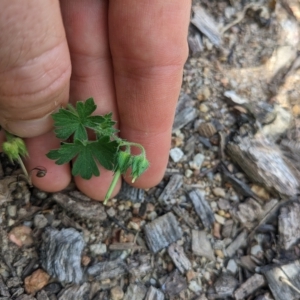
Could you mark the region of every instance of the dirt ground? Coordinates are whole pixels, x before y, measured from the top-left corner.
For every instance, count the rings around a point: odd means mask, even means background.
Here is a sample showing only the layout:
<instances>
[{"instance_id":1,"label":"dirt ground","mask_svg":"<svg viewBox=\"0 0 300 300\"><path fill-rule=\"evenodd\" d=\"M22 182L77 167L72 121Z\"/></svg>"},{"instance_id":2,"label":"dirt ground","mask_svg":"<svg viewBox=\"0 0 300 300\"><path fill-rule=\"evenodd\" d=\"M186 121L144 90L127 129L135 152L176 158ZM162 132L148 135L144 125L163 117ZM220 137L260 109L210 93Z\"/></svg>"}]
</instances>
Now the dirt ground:
<instances>
[{"instance_id":1,"label":"dirt ground","mask_svg":"<svg viewBox=\"0 0 300 300\"><path fill-rule=\"evenodd\" d=\"M256 1L244 0L193 0L189 36L190 55L185 65L182 87L174 123L169 163L163 180L157 187L144 191L123 185L121 193L106 206L87 197L76 190L73 184L60 193L51 194L29 187L20 174L19 168L11 164L4 155L0 156L0 300L9 299L27 300L82 299L143 300L182 299L186 300L225 299L285 300L300 299L300 217L299 191L300 149L299 139L300 111L300 73L299 40L300 3L296 0L277 1L273 0Z\"/></svg>"}]
</instances>

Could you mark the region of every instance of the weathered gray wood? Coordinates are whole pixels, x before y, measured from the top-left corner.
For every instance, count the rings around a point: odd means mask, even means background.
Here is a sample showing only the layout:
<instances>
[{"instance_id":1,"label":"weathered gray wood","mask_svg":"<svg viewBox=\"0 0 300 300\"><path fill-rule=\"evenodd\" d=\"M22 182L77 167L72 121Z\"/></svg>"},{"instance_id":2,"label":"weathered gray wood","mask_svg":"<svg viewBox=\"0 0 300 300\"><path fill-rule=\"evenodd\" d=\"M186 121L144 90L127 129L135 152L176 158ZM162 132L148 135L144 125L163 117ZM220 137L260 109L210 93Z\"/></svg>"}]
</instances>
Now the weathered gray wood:
<instances>
[{"instance_id":1,"label":"weathered gray wood","mask_svg":"<svg viewBox=\"0 0 300 300\"><path fill-rule=\"evenodd\" d=\"M49 298L47 294L44 290L41 290L41 291L37 293L36 298L38 300L49 300Z\"/></svg>"},{"instance_id":2,"label":"weathered gray wood","mask_svg":"<svg viewBox=\"0 0 300 300\"><path fill-rule=\"evenodd\" d=\"M176 295L187 288L187 282L185 278L179 274L179 272L176 268L176 270L171 273L172 274L167 275L162 278L159 279L159 283L160 281L162 291L166 293L171 297Z\"/></svg>"},{"instance_id":3,"label":"weathered gray wood","mask_svg":"<svg viewBox=\"0 0 300 300\"><path fill-rule=\"evenodd\" d=\"M123 180L121 189L118 195L117 194L117 199L131 199L129 200L135 203L140 203L144 201L145 197L145 191L142 189L136 188L131 186L124 181Z\"/></svg>"},{"instance_id":4,"label":"weathered gray wood","mask_svg":"<svg viewBox=\"0 0 300 300\"><path fill-rule=\"evenodd\" d=\"M145 300L164 300L165 298L164 293L158 289L154 288L156 287L151 286L148 290L148 292L147 292Z\"/></svg>"},{"instance_id":5,"label":"weathered gray wood","mask_svg":"<svg viewBox=\"0 0 300 300\"><path fill-rule=\"evenodd\" d=\"M176 215L181 219L183 219L186 224L191 228L195 228L197 225L193 217L189 215L189 214L185 209L178 206L173 206L172 210L173 210Z\"/></svg>"},{"instance_id":6,"label":"weathered gray wood","mask_svg":"<svg viewBox=\"0 0 300 300\"><path fill-rule=\"evenodd\" d=\"M172 243L168 248L168 253L172 259L174 263L180 272L181 273L183 274L190 269L191 269L191 263L190 261L185 254L183 248L175 243Z\"/></svg>"},{"instance_id":7,"label":"weathered gray wood","mask_svg":"<svg viewBox=\"0 0 300 300\"><path fill-rule=\"evenodd\" d=\"M285 206L280 209L280 214L278 218L278 222L279 238L280 247L285 250L289 250L300 238L300 204L297 202L291 202Z\"/></svg>"},{"instance_id":8,"label":"weathered gray wood","mask_svg":"<svg viewBox=\"0 0 300 300\"><path fill-rule=\"evenodd\" d=\"M245 299L254 292L260 288L266 285L266 281L263 275L258 274L254 274L254 275L247 279L242 285L238 287L234 293L234 296L236 300L241 300Z\"/></svg>"},{"instance_id":9,"label":"weathered gray wood","mask_svg":"<svg viewBox=\"0 0 300 300\"><path fill-rule=\"evenodd\" d=\"M164 248L168 246L182 237L182 231L173 213L170 212L166 214L145 225L144 229L145 233L146 241L151 251L155 253Z\"/></svg>"},{"instance_id":10,"label":"weathered gray wood","mask_svg":"<svg viewBox=\"0 0 300 300\"><path fill-rule=\"evenodd\" d=\"M193 8L194 15L191 20L191 23L195 26L206 36L207 36L210 41L216 46L220 46L222 41L220 33L216 23L213 19L202 7L198 6Z\"/></svg>"},{"instance_id":11,"label":"weathered gray wood","mask_svg":"<svg viewBox=\"0 0 300 300\"><path fill-rule=\"evenodd\" d=\"M83 299L87 299L89 292L90 284L88 283L84 283L81 285L72 285L67 287L60 292L58 296L58 300L66 300Z\"/></svg>"},{"instance_id":12,"label":"weathered gray wood","mask_svg":"<svg viewBox=\"0 0 300 300\"><path fill-rule=\"evenodd\" d=\"M83 274L81 266L81 254L85 244L82 234L72 228L59 230L48 227L45 231L41 248L41 262L43 267L51 277L58 278L62 282L70 283L71 282L78 283L82 280Z\"/></svg>"},{"instance_id":13,"label":"weathered gray wood","mask_svg":"<svg viewBox=\"0 0 300 300\"><path fill-rule=\"evenodd\" d=\"M173 126L173 132L174 132L182 128L186 125L192 121L197 117L198 113L197 109L196 109L192 107L187 107L183 109L175 116L175 118Z\"/></svg>"},{"instance_id":14,"label":"weathered gray wood","mask_svg":"<svg viewBox=\"0 0 300 300\"><path fill-rule=\"evenodd\" d=\"M194 206L195 210L197 214L200 218L203 224L204 228L210 229L215 220L214 214L210 206L207 202L205 198L205 192L203 191L197 190L196 189L189 192L188 195L192 202Z\"/></svg>"},{"instance_id":15,"label":"weathered gray wood","mask_svg":"<svg viewBox=\"0 0 300 300\"><path fill-rule=\"evenodd\" d=\"M286 163L281 151L270 141L262 137L252 138L242 138L238 144L229 143L227 146L227 152L233 161L237 163L250 178L255 182L257 182L263 185L268 189L277 191L280 194L285 196L292 197L297 194L299 186L299 182L289 167Z\"/></svg>"},{"instance_id":16,"label":"weathered gray wood","mask_svg":"<svg viewBox=\"0 0 300 300\"><path fill-rule=\"evenodd\" d=\"M247 230L243 230L235 239L226 249L226 252L225 252L228 257L232 257L235 253L236 251L242 247L247 245L247 237L248 235Z\"/></svg>"},{"instance_id":17,"label":"weathered gray wood","mask_svg":"<svg viewBox=\"0 0 300 300\"><path fill-rule=\"evenodd\" d=\"M194 254L205 257L210 260L214 261L215 259L214 253L210 242L207 237L207 233L205 231L193 230L192 231L192 250Z\"/></svg>"},{"instance_id":18,"label":"weathered gray wood","mask_svg":"<svg viewBox=\"0 0 300 300\"><path fill-rule=\"evenodd\" d=\"M189 48L192 55L193 56L198 54L202 52L203 52L204 49L202 39L200 35L201 34L195 34L192 36L193 35L189 35L188 40Z\"/></svg>"},{"instance_id":19,"label":"weathered gray wood","mask_svg":"<svg viewBox=\"0 0 300 300\"><path fill-rule=\"evenodd\" d=\"M123 300L144 300L147 290L145 286L141 284L130 284L128 287Z\"/></svg>"},{"instance_id":20,"label":"weathered gray wood","mask_svg":"<svg viewBox=\"0 0 300 300\"><path fill-rule=\"evenodd\" d=\"M233 293L238 284L238 281L231 275L225 274L221 274L221 275L216 281L214 285L214 289L215 289L217 295L215 295L214 299L224 298L232 296Z\"/></svg>"},{"instance_id":21,"label":"weathered gray wood","mask_svg":"<svg viewBox=\"0 0 300 300\"><path fill-rule=\"evenodd\" d=\"M127 273L127 265L122 260L118 259L115 259L117 260L100 262L94 265L90 266L87 270L87 274L94 277L97 280L101 280L114 278L122 275Z\"/></svg>"},{"instance_id":22,"label":"weathered gray wood","mask_svg":"<svg viewBox=\"0 0 300 300\"><path fill-rule=\"evenodd\" d=\"M162 204L169 204L170 201L172 196L179 190L183 183L183 176L179 174L174 174L176 175L172 175L168 183L161 194L158 199Z\"/></svg>"},{"instance_id":23,"label":"weathered gray wood","mask_svg":"<svg viewBox=\"0 0 300 300\"><path fill-rule=\"evenodd\" d=\"M6 297L10 297L10 294L8 289L3 280L2 276L0 274L0 296Z\"/></svg>"},{"instance_id":24,"label":"weathered gray wood","mask_svg":"<svg viewBox=\"0 0 300 300\"><path fill-rule=\"evenodd\" d=\"M97 221L102 221L106 219L107 217L103 204L97 201L85 201L74 198L71 197L62 193L54 193L52 197L52 199L65 209L67 211L80 218Z\"/></svg>"},{"instance_id":25,"label":"weathered gray wood","mask_svg":"<svg viewBox=\"0 0 300 300\"><path fill-rule=\"evenodd\" d=\"M300 261L297 260L290 263L283 265L268 266L262 269L262 271L265 276L269 286L275 299L276 300L294 300L299 299L300 281ZM288 281L294 288L293 288L286 282ZM298 291L294 290L297 289Z\"/></svg>"}]
</instances>

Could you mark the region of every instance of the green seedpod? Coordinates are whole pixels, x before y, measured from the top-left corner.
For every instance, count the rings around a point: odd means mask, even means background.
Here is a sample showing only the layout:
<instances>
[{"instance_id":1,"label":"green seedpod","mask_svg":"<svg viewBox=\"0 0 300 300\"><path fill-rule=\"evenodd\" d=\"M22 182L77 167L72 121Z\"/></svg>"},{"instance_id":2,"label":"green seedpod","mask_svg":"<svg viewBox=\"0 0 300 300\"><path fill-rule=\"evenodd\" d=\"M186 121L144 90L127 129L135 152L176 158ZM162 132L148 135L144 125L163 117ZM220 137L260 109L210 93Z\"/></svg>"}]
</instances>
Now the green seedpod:
<instances>
[{"instance_id":1,"label":"green seedpod","mask_svg":"<svg viewBox=\"0 0 300 300\"><path fill-rule=\"evenodd\" d=\"M117 164L117 168L122 174L126 173L126 172L131 165L131 163L132 157L130 153L125 151L121 151L118 153Z\"/></svg>"},{"instance_id":2,"label":"green seedpod","mask_svg":"<svg viewBox=\"0 0 300 300\"><path fill-rule=\"evenodd\" d=\"M132 165L131 163L132 170L131 174L132 178L132 182L136 182L134 181L139 177L147 170L149 166L149 162L148 161L144 155L136 155L138 156L133 156L132 161Z\"/></svg>"},{"instance_id":3,"label":"green seedpod","mask_svg":"<svg viewBox=\"0 0 300 300\"><path fill-rule=\"evenodd\" d=\"M19 156L19 150L17 145L7 141L2 144L2 148L3 152L7 155L10 160L11 161L18 160Z\"/></svg>"}]
</instances>

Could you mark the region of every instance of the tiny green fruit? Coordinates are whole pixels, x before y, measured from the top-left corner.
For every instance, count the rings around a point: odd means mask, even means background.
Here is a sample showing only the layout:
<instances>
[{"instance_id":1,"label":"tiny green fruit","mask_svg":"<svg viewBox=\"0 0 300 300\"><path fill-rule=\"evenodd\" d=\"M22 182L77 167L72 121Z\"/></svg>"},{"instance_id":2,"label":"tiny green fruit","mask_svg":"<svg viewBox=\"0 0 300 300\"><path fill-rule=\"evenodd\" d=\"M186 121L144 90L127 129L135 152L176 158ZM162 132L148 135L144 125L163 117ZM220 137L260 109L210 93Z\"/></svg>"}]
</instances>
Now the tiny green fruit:
<instances>
[{"instance_id":1,"label":"tiny green fruit","mask_svg":"<svg viewBox=\"0 0 300 300\"><path fill-rule=\"evenodd\" d=\"M132 160L132 169L131 174L132 178L132 182L136 182L134 181L139 177L148 169L149 165L149 163L145 156L142 154L140 155L134 156Z\"/></svg>"},{"instance_id":2,"label":"tiny green fruit","mask_svg":"<svg viewBox=\"0 0 300 300\"><path fill-rule=\"evenodd\" d=\"M11 162L18 160L19 156L19 152L18 145L10 141L7 141L2 144L3 153L4 152L6 154Z\"/></svg>"},{"instance_id":3,"label":"tiny green fruit","mask_svg":"<svg viewBox=\"0 0 300 300\"><path fill-rule=\"evenodd\" d=\"M120 151L118 154L117 163L117 168L120 170L121 174L127 173L125 172L130 168L131 164L132 157L130 153L126 151Z\"/></svg>"}]
</instances>

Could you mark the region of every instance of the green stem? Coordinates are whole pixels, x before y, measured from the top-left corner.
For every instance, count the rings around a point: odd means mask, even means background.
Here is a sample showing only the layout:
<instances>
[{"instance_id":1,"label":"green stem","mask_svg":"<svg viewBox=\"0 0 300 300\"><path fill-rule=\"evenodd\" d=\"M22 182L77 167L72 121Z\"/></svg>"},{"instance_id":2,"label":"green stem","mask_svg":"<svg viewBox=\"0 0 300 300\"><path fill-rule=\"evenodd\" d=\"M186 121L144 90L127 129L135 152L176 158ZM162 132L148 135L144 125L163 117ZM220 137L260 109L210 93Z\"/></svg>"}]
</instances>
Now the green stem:
<instances>
[{"instance_id":1,"label":"green stem","mask_svg":"<svg viewBox=\"0 0 300 300\"><path fill-rule=\"evenodd\" d=\"M14 137L14 135L13 135L7 131L5 129L5 136L7 141L11 141Z\"/></svg>"},{"instance_id":2,"label":"green stem","mask_svg":"<svg viewBox=\"0 0 300 300\"><path fill-rule=\"evenodd\" d=\"M22 160L20 157L19 155L17 160L23 172L27 179L29 184L32 185L31 179Z\"/></svg>"},{"instance_id":3,"label":"green stem","mask_svg":"<svg viewBox=\"0 0 300 300\"><path fill-rule=\"evenodd\" d=\"M146 153L144 148L141 144L130 142L125 141L121 141L121 146L132 147L136 147L140 149L141 150L141 154L145 157L146 157Z\"/></svg>"},{"instance_id":4,"label":"green stem","mask_svg":"<svg viewBox=\"0 0 300 300\"><path fill-rule=\"evenodd\" d=\"M113 192L116 185L121 175L121 172L118 170L117 170L114 175L113 179L106 194L104 202L104 205L106 205L108 200L110 199L112 192Z\"/></svg>"}]
</instances>

